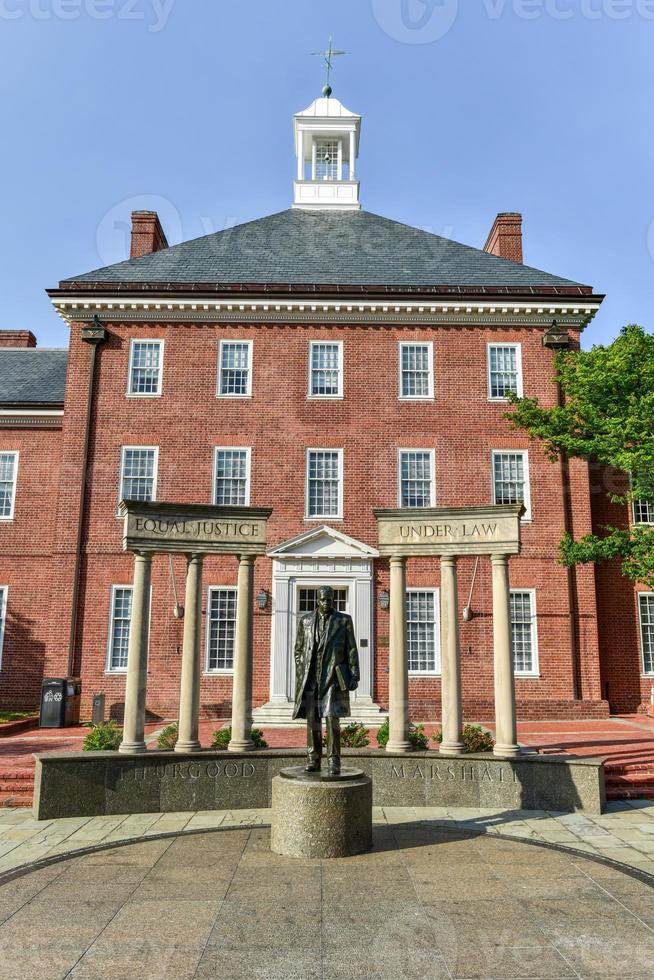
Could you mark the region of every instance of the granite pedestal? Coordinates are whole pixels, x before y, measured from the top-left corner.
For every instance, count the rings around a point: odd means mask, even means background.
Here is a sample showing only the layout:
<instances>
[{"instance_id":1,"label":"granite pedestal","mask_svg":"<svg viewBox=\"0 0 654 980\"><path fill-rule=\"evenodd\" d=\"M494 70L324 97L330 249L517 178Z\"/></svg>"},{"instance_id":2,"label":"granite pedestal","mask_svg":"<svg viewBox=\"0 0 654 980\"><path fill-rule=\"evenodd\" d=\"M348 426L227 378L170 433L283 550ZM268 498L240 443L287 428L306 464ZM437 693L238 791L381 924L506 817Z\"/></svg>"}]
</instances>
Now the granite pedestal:
<instances>
[{"instance_id":1,"label":"granite pedestal","mask_svg":"<svg viewBox=\"0 0 654 980\"><path fill-rule=\"evenodd\" d=\"M339 776L330 776L325 773L307 774L302 767L285 768L272 781L271 851L285 856L311 858L339 858L353 856L369 850L372 845L372 780L359 769L343 769Z\"/></svg>"}]
</instances>

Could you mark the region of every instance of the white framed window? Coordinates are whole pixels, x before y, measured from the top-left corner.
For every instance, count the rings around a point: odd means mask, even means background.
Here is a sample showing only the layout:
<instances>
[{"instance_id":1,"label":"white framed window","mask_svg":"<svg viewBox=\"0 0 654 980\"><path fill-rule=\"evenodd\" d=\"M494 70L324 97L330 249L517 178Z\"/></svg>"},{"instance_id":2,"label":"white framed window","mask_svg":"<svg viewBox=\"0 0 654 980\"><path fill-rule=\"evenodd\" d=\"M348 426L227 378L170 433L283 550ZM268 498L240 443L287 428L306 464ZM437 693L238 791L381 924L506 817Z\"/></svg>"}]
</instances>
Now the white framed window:
<instances>
[{"instance_id":1,"label":"white framed window","mask_svg":"<svg viewBox=\"0 0 654 980\"><path fill-rule=\"evenodd\" d=\"M342 165L342 154L341 141L337 139L318 138L314 142L314 163L313 167L314 175L313 179L321 181L335 181L341 179Z\"/></svg>"},{"instance_id":2,"label":"white framed window","mask_svg":"<svg viewBox=\"0 0 654 980\"><path fill-rule=\"evenodd\" d=\"M399 347L399 395L400 399L412 400L433 399L434 395L433 368L433 342L400 342Z\"/></svg>"},{"instance_id":3,"label":"white framed window","mask_svg":"<svg viewBox=\"0 0 654 980\"><path fill-rule=\"evenodd\" d=\"M491 343L487 345L488 383L489 400L505 401L510 393L521 398L523 393L521 354L521 347L520 343L504 344Z\"/></svg>"},{"instance_id":4,"label":"white framed window","mask_svg":"<svg viewBox=\"0 0 654 980\"><path fill-rule=\"evenodd\" d=\"M4 643L4 639L6 619L7 606L8 586L0 586L0 670L2 667L2 660Z\"/></svg>"},{"instance_id":5,"label":"white framed window","mask_svg":"<svg viewBox=\"0 0 654 980\"><path fill-rule=\"evenodd\" d=\"M492 467L493 503L502 504L524 503L525 512L521 520L531 520L531 506L529 476L528 451L500 450L492 450Z\"/></svg>"},{"instance_id":6,"label":"white framed window","mask_svg":"<svg viewBox=\"0 0 654 980\"><path fill-rule=\"evenodd\" d=\"M158 468L158 447L130 446L123 446L121 452L121 463L119 487L119 500L130 500L146 502L155 500Z\"/></svg>"},{"instance_id":7,"label":"white framed window","mask_svg":"<svg viewBox=\"0 0 654 980\"><path fill-rule=\"evenodd\" d=\"M399 449L398 454L398 506L404 508L415 508L430 507L435 505L435 455L434 450L413 449Z\"/></svg>"},{"instance_id":8,"label":"white framed window","mask_svg":"<svg viewBox=\"0 0 654 980\"><path fill-rule=\"evenodd\" d=\"M307 449L306 459L305 517L309 519L326 518L342 518L343 510L343 449Z\"/></svg>"},{"instance_id":9,"label":"white framed window","mask_svg":"<svg viewBox=\"0 0 654 980\"><path fill-rule=\"evenodd\" d=\"M252 385L252 340L229 341L221 339L220 343L219 356L218 397L251 397Z\"/></svg>"},{"instance_id":10,"label":"white framed window","mask_svg":"<svg viewBox=\"0 0 654 980\"><path fill-rule=\"evenodd\" d=\"M638 593L642 665L643 673L647 675L654 675L654 593Z\"/></svg>"},{"instance_id":11,"label":"white framed window","mask_svg":"<svg viewBox=\"0 0 654 980\"><path fill-rule=\"evenodd\" d=\"M311 341L309 355L309 398L343 398L343 341L331 342Z\"/></svg>"},{"instance_id":12,"label":"white framed window","mask_svg":"<svg viewBox=\"0 0 654 980\"><path fill-rule=\"evenodd\" d=\"M236 626L237 589L232 587L210 587L208 591L206 636L206 673L232 673L234 664L234 650Z\"/></svg>"},{"instance_id":13,"label":"white framed window","mask_svg":"<svg viewBox=\"0 0 654 980\"><path fill-rule=\"evenodd\" d=\"M517 676L537 676L539 672L538 659L537 626L535 589L525 589L523 590L510 590L510 601L511 642L514 666L514 671Z\"/></svg>"},{"instance_id":14,"label":"white framed window","mask_svg":"<svg viewBox=\"0 0 654 980\"><path fill-rule=\"evenodd\" d=\"M408 668L411 674L440 674L439 589L406 589L407 646Z\"/></svg>"},{"instance_id":15,"label":"white framed window","mask_svg":"<svg viewBox=\"0 0 654 980\"><path fill-rule=\"evenodd\" d=\"M0 452L0 520L12 520L14 516L18 463L19 455L18 451L13 451L9 452Z\"/></svg>"},{"instance_id":16,"label":"white framed window","mask_svg":"<svg viewBox=\"0 0 654 980\"><path fill-rule=\"evenodd\" d=\"M127 669L127 662L132 603L133 586L129 585L112 585L111 590L107 658L106 670L110 673L125 673Z\"/></svg>"},{"instance_id":17,"label":"white framed window","mask_svg":"<svg viewBox=\"0 0 654 980\"><path fill-rule=\"evenodd\" d=\"M148 397L156 397L161 395L162 389L164 340L151 340L131 339L130 344L130 350L128 384L127 394L131 396Z\"/></svg>"},{"instance_id":18,"label":"white framed window","mask_svg":"<svg viewBox=\"0 0 654 980\"><path fill-rule=\"evenodd\" d=\"M654 501L642 499L636 499L632 501L633 521L634 524L654 524Z\"/></svg>"},{"instance_id":19,"label":"white framed window","mask_svg":"<svg viewBox=\"0 0 654 980\"><path fill-rule=\"evenodd\" d=\"M251 449L243 447L216 447L214 458L214 504L221 506L248 506L250 497L250 483Z\"/></svg>"}]
</instances>

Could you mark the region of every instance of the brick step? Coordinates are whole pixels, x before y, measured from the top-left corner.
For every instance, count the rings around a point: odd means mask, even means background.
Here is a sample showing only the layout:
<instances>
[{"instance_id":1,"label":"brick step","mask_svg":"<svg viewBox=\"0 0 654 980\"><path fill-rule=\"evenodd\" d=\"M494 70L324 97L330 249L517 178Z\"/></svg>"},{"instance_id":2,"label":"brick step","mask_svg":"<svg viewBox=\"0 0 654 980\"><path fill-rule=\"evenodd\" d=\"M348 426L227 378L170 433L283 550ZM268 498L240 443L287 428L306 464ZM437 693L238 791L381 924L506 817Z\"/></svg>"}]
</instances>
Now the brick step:
<instances>
[{"instance_id":1,"label":"brick step","mask_svg":"<svg viewBox=\"0 0 654 980\"><path fill-rule=\"evenodd\" d=\"M606 779L607 785L610 784L616 785L627 784L635 782L642 783L650 783L654 784L654 773L642 770L630 771L632 772L618 774L612 773L606 775Z\"/></svg>"},{"instance_id":2,"label":"brick step","mask_svg":"<svg viewBox=\"0 0 654 980\"><path fill-rule=\"evenodd\" d=\"M13 793L9 794L0 792L0 808L7 807L15 807L28 808L32 806L32 793Z\"/></svg>"},{"instance_id":3,"label":"brick step","mask_svg":"<svg viewBox=\"0 0 654 980\"><path fill-rule=\"evenodd\" d=\"M34 786L33 781L5 780L0 779L0 795L10 793L24 793L33 794Z\"/></svg>"},{"instance_id":4,"label":"brick step","mask_svg":"<svg viewBox=\"0 0 654 980\"><path fill-rule=\"evenodd\" d=\"M654 762L647 760L642 761L616 765L605 765L605 772L607 776L620 775L625 775L633 773L646 773L654 778Z\"/></svg>"},{"instance_id":5,"label":"brick step","mask_svg":"<svg viewBox=\"0 0 654 980\"><path fill-rule=\"evenodd\" d=\"M0 780L13 779L27 780L33 782L35 777L35 770L32 768L19 768L1 767L0 765Z\"/></svg>"},{"instance_id":6,"label":"brick step","mask_svg":"<svg viewBox=\"0 0 654 980\"><path fill-rule=\"evenodd\" d=\"M607 800L637 799L654 800L654 784L647 786L619 787L607 787Z\"/></svg>"}]
</instances>

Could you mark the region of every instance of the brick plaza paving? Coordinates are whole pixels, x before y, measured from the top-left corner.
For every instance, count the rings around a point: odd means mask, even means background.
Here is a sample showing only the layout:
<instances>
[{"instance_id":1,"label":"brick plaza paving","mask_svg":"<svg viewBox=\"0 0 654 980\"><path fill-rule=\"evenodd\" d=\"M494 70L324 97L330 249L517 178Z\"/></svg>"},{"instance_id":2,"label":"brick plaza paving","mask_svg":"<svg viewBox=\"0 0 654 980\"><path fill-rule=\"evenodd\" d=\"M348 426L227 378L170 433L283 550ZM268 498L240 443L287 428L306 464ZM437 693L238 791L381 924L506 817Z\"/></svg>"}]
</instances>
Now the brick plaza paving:
<instances>
[{"instance_id":1,"label":"brick plaza paving","mask_svg":"<svg viewBox=\"0 0 654 980\"><path fill-rule=\"evenodd\" d=\"M389 811L376 813L373 851L359 857L326 861L284 858L270 853L268 828L231 826L236 815L204 814L118 818L101 827L97 818L78 827L47 827L51 834L68 832L69 856L0 884L0 978L40 980L69 977L79 980L137 977L141 980L359 980L431 980L435 978L651 978L654 959L654 889L643 880L573 852L537 847L517 839L540 818L526 815L503 824L503 833L473 834L463 826L492 817L472 813L442 816ZM626 834L637 832L638 825L654 827L653 816L634 808L598 818ZM72 849L99 839L116 841L127 823L134 835L140 822L141 840L76 856ZM567 820L578 847L586 825ZM175 827L199 831L157 838L158 832ZM15 834L33 829L12 813ZM239 815L253 822L267 817L265 811ZM543 814L541 822L567 825Z\"/></svg>"}]
</instances>

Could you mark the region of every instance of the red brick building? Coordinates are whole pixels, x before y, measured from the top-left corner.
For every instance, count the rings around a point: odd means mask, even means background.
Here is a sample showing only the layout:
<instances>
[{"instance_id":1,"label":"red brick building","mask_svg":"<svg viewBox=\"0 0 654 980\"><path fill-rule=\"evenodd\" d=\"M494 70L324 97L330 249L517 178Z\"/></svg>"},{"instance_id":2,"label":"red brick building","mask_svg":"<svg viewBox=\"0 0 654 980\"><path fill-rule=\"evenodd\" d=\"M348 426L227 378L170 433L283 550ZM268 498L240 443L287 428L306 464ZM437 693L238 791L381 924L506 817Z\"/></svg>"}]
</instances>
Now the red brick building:
<instances>
[{"instance_id":1,"label":"red brick building","mask_svg":"<svg viewBox=\"0 0 654 980\"><path fill-rule=\"evenodd\" d=\"M617 567L565 569L556 563L557 547L564 528L579 536L607 521L603 479L582 461L552 462L504 419L509 391L535 395L547 406L559 397L553 377L553 350L575 346L603 299L589 287L524 265L520 215L499 214L481 251L360 210L356 168L361 120L333 99L320 99L294 119L298 167L291 210L169 248L156 213L135 213L130 260L65 280L49 294L70 328L69 351L41 350L30 333L4 331L0 344L0 590L1 628L0 704L35 705L42 676L81 675L85 715L94 693L104 692L110 712L120 717L124 694L133 562L122 550L121 498L272 507L269 555L256 563L254 702L259 723L289 720L292 700L292 640L297 613L312 608L317 586L328 581L354 619L362 663L362 680L352 715L374 721L388 702L388 562L377 557L374 508L525 502L522 555L510 562L518 718L602 716L610 710L635 710L647 700L654 675L654 598L621 579ZM438 562L414 559L409 564L407 609L411 713L414 721L440 717ZM493 665L489 559L461 560L459 575L462 647L464 715L468 720L492 718ZM237 561L206 558L204 576L202 713L216 717L230 716ZM184 560L158 557L153 565L147 710L160 717L176 717L183 625L174 612L184 581ZM654 520L652 509L643 506L637 519Z\"/></svg>"}]
</instances>

